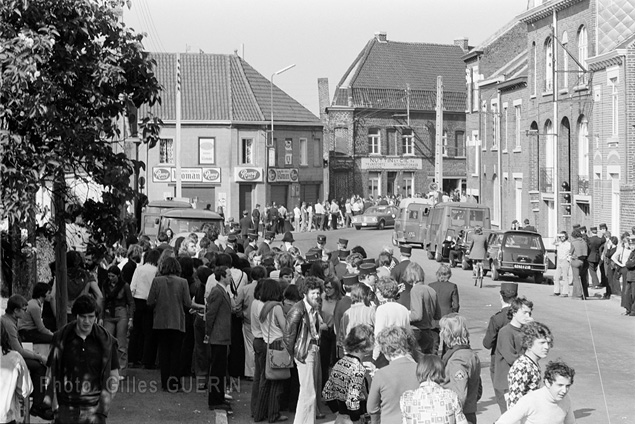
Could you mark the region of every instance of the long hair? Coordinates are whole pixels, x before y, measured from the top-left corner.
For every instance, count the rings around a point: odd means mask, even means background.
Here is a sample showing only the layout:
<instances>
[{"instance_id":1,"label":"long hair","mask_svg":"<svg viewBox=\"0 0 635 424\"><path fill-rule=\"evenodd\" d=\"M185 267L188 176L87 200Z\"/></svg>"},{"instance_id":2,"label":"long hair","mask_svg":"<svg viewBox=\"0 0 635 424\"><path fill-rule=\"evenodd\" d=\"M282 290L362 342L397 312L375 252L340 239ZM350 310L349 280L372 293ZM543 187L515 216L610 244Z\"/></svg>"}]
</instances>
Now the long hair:
<instances>
[{"instance_id":1,"label":"long hair","mask_svg":"<svg viewBox=\"0 0 635 424\"><path fill-rule=\"evenodd\" d=\"M469 332L467 325L467 320L462 316L455 313L451 313L441 318L440 323L440 335L445 345L449 348L459 345L470 345Z\"/></svg>"},{"instance_id":2,"label":"long hair","mask_svg":"<svg viewBox=\"0 0 635 424\"><path fill-rule=\"evenodd\" d=\"M422 383L428 380L432 381L438 384L442 384L445 379L445 368L442 360L438 356L430 354L426 354L419 360L416 372L418 381Z\"/></svg>"}]
</instances>

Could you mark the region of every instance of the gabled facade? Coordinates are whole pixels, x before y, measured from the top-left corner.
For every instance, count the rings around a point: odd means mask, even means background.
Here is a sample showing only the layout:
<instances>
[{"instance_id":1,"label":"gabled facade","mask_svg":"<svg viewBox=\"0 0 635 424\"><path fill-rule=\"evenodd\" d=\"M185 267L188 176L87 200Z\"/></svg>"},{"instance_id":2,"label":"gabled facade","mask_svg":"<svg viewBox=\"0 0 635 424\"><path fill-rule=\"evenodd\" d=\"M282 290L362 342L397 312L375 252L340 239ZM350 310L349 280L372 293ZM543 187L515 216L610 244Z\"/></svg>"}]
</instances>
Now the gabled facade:
<instances>
[{"instance_id":1,"label":"gabled facade","mask_svg":"<svg viewBox=\"0 0 635 424\"><path fill-rule=\"evenodd\" d=\"M188 198L199 208L224 206L226 216L239 217L242 210L252 210L256 204L264 205L271 202L284 205L291 209L300 200L314 200L321 197L323 186L322 125L318 118L260 74L237 55L203 54L180 54L181 96L181 167L182 197ZM157 63L155 73L164 88L161 105L155 105L151 111L165 122L161 132L161 142L153 149L140 151L140 156L147 164L146 178L148 199L153 200L176 196L176 78L177 54L152 54ZM273 103L274 134L271 142L271 103ZM139 116L145 116L146 109L142 109Z\"/></svg>"},{"instance_id":2,"label":"gabled facade","mask_svg":"<svg viewBox=\"0 0 635 424\"><path fill-rule=\"evenodd\" d=\"M464 65L461 59L468 47L465 39L457 40L453 46L422 43L408 43L389 41L385 33L377 33L355 59L337 86L333 100L329 105L327 81L320 80L321 104L325 143L324 147L329 163L329 198L340 199L355 194L374 197L388 195L410 196L416 193L427 193L434 176L435 132L435 115L437 84L437 76L443 76L444 127L443 143L444 165L443 183L439 185L446 192L458 189L465 190L465 100Z\"/></svg>"}]
</instances>

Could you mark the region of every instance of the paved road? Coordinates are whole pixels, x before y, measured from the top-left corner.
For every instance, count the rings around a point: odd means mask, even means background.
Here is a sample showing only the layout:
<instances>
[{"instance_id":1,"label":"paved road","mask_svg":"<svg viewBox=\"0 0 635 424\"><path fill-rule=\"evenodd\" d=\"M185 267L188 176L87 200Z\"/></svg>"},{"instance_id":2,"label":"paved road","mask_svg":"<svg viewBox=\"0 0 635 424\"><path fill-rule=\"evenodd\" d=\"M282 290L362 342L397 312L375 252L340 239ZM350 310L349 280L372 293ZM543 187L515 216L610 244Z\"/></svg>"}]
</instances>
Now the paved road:
<instances>
[{"instance_id":1,"label":"paved road","mask_svg":"<svg viewBox=\"0 0 635 424\"><path fill-rule=\"evenodd\" d=\"M542 366L552 359L561 358L576 369L575 383L570 393L578 424L635 424L635 318L623 316L618 297L607 301L593 299L581 301L550 296L553 287L545 285L536 285L528 281L520 281L519 293L534 301L534 318L548 325L555 336L555 346ZM206 407L206 396L202 393L183 393L171 395L164 393L140 393L139 386L141 381L158 381L158 371L132 370L130 380L135 379L115 401L109 423L137 422L142 423L167 422L213 423L213 415ZM478 419L479 423L493 423L500 415L494 399L489 374L489 352L483 348L481 342L488 319L499 309L499 283L486 278L482 289L474 288L470 272L455 268L452 280L460 286L461 312L470 322L471 344L479 354L483 366L482 373L485 394L479 403ZM364 246L370 256L376 257L383 245L390 244L391 229L385 231L345 229L327 232L327 247L335 249L338 237L349 238L349 248L358 245ZM243 381L239 393L235 393L235 416L229 420L234 423L250 423L248 401L251 384ZM427 259L423 250L414 250L413 259L421 264L427 275L427 281L432 281L438 264ZM317 232L295 234L296 244L305 252L315 243ZM334 420L331 415L323 423Z\"/></svg>"}]
</instances>

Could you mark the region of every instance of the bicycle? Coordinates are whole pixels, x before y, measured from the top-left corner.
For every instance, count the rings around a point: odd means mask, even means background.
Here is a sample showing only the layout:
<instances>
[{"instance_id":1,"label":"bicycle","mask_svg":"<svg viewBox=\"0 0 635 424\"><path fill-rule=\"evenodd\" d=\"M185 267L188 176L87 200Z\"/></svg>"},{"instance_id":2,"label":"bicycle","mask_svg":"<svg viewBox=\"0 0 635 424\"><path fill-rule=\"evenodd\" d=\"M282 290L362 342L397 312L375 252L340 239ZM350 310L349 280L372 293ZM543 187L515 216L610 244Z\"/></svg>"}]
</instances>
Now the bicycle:
<instances>
[{"instance_id":1,"label":"bicycle","mask_svg":"<svg viewBox=\"0 0 635 424\"><path fill-rule=\"evenodd\" d=\"M475 281L474 285L480 287L478 288L482 288L484 271L483 269L483 265L481 260L473 260L473 266L474 270L473 277Z\"/></svg>"}]
</instances>

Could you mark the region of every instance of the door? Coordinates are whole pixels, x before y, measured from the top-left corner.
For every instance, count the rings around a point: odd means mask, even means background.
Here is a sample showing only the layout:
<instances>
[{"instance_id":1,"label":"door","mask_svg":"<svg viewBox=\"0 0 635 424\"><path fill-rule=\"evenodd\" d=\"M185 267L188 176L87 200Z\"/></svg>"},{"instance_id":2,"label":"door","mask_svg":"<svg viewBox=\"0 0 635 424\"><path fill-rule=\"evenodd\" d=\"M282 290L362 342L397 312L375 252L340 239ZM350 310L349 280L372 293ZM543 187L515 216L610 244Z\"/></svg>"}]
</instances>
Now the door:
<instances>
[{"instance_id":1,"label":"door","mask_svg":"<svg viewBox=\"0 0 635 424\"><path fill-rule=\"evenodd\" d=\"M288 185L271 185L270 188L271 189L270 194L270 201L275 202L277 206L283 205L287 208L287 203Z\"/></svg>"},{"instance_id":2,"label":"door","mask_svg":"<svg viewBox=\"0 0 635 424\"><path fill-rule=\"evenodd\" d=\"M522 179L515 179L515 218L519 223L523 221L522 216Z\"/></svg>"},{"instance_id":3,"label":"door","mask_svg":"<svg viewBox=\"0 0 635 424\"><path fill-rule=\"evenodd\" d=\"M546 201L547 207L548 223L547 228L547 238L554 239L557 232L557 216L555 208L553 201Z\"/></svg>"},{"instance_id":4,"label":"door","mask_svg":"<svg viewBox=\"0 0 635 424\"><path fill-rule=\"evenodd\" d=\"M239 184L239 211L242 213L243 210L252 211L252 194L253 184Z\"/></svg>"},{"instance_id":5,"label":"door","mask_svg":"<svg viewBox=\"0 0 635 424\"><path fill-rule=\"evenodd\" d=\"M387 189L386 194L389 195L387 196L396 195L398 191L396 187L396 183L397 173L395 172L388 172L387 175Z\"/></svg>"},{"instance_id":6,"label":"door","mask_svg":"<svg viewBox=\"0 0 635 424\"><path fill-rule=\"evenodd\" d=\"M349 198L352 194L349 190L348 184L349 178L349 171L345 171L337 170L332 175L330 182L330 195L332 199L336 199ZM304 198L301 199L304 200Z\"/></svg>"},{"instance_id":7,"label":"door","mask_svg":"<svg viewBox=\"0 0 635 424\"><path fill-rule=\"evenodd\" d=\"M302 184L300 187L300 201L308 204L310 203L314 204L319 198L319 184Z\"/></svg>"}]
</instances>

